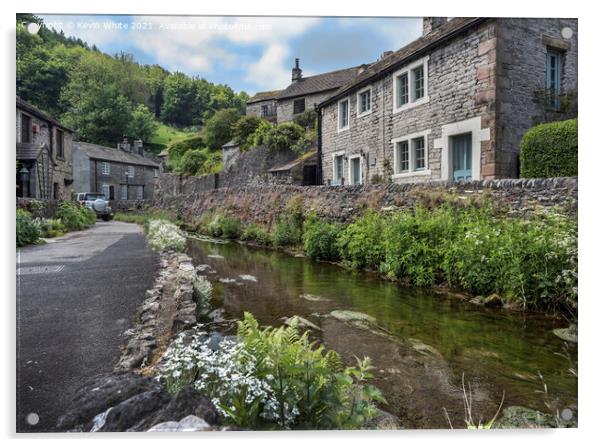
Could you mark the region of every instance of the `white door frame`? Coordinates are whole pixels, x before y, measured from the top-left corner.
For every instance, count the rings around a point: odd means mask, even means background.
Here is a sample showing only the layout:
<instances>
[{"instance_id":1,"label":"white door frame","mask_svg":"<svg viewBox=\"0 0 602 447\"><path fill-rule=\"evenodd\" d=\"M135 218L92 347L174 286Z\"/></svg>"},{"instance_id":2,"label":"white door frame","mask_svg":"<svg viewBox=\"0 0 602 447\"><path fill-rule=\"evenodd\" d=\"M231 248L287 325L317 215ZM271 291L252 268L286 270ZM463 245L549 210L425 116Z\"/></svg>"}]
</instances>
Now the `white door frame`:
<instances>
[{"instance_id":1,"label":"white door frame","mask_svg":"<svg viewBox=\"0 0 602 447\"><path fill-rule=\"evenodd\" d=\"M352 160L357 159L355 158L359 159L359 173L360 179L359 184L363 184L363 180L362 159L362 155L360 154L355 154L357 155L349 156L348 159L349 183L349 185L354 185L353 181L352 172L352 164L353 166Z\"/></svg>"}]
</instances>

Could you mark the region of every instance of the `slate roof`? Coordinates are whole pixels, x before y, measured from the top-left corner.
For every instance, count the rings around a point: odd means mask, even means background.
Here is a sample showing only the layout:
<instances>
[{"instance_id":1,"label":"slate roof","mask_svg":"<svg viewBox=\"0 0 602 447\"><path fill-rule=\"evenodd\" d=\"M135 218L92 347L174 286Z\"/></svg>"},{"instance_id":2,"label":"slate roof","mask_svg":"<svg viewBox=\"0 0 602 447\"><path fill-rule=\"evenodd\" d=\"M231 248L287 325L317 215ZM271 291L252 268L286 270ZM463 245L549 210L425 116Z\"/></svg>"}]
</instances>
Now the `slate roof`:
<instances>
[{"instance_id":1,"label":"slate roof","mask_svg":"<svg viewBox=\"0 0 602 447\"><path fill-rule=\"evenodd\" d=\"M272 91L258 92L251 98L247 101L247 104L273 99L275 99L284 91L282 90L275 90L277 91Z\"/></svg>"},{"instance_id":2,"label":"slate roof","mask_svg":"<svg viewBox=\"0 0 602 447\"><path fill-rule=\"evenodd\" d=\"M61 128L69 132L74 133L73 130L65 126L45 112L42 111L36 107L24 100L18 96L16 96L16 106L21 109L43 120L51 123L56 126Z\"/></svg>"},{"instance_id":3,"label":"slate roof","mask_svg":"<svg viewBox=\"0 0 602 447\"><path fill-rule=\"evenodd\" d=\"M16 160L37 160L38 157L41 151L44 147L44 145L33 143L16 143Z\"/></svg>"},{"instance_id":4,"label":"slate roof","mask_svg":"<svg viewBox=\"0 0 602 447\"><path fill-rule=\"evenodd\" d=\"M79 141L73 143L75 147L77 147L84 151L90 158L99 160L110 161L133 165L146 166L154 168L159 168L159 164L148 158L135 153L129 153L117 148L111 148L90 143L80 142Z\"/></svg>"},{"instance_id":5,"label":"slate roof","mask_svg":"<svg viewBox=\"0 0 602 447\"><path fill-rule=\"evenodd\" d=\"M288 171L302 163L308 162L312 162L317 161L317 148L309 151L297 158L285 164L269 169L268 172L281 172Z\"/></svg>"},{"instance_id":6,"label":"slate roof","mask_svg":"<svg viewBox=\"0 0 602 447\"><path fill-rule=\"evenodd\" d=\"M346 84L358 75L359 69L368 65L354 67L344 69L302 78L300 81L290 84L278 97L279 100L337 89Z\"/></svg>"},{"instance_id":7,"label":"slate roof","mask_svg":"<svg viewBox=\"0 0 602 447\"><path fill-rule=\"evenodd\" d=\"M369 66L361 73L351 79L339 88L334 94L318 105L318 108L328 104L338 99L354 89L369 83L374 79L385 75L403 65L427 51L453 37L459 33L487 19L485 18L454 18L425 35L417 39L386 57Z\"/></svg>"}]
</instances>

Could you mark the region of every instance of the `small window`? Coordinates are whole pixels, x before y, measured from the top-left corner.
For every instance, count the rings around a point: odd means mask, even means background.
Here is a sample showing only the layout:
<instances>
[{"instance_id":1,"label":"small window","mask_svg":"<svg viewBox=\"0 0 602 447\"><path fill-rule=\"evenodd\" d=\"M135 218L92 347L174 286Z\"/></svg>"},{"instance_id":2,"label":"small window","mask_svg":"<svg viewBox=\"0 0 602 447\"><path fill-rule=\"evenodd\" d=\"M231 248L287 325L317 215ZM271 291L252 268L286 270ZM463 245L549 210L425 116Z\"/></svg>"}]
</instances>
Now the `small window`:
<instances>
[{"instance_id":1,"label":"small window","mask_svg":"<svg viewBox=\"0 0 602 447\"><path fill-rule=\"evenodd\" d=\"M102 162L102 175L109 175L110 173L110 163L108 162Z\"/></svg>"},{"instance_id":2,"label":"small window","mask_svg":"<svg viewBox=\"0 0 602 447\"><path fill-rule=\"evenodd\" d=\"M342 184L342 182L344 175L344 155L334 156L334 177L336 184Z\"/></svg>"},{"instance_id":3,"label":"small window","mask_svg":"<svg viewBox=\"0 0 602 447\"><path fill-rule=\"evenodd\" d=\"M548 50L546 58L546 89L550 106L558 110L560 107L560 93L561 55L559 52L552 50Z\"/></svg>"},{"instance_id":4,"label":"small window","mask_svg":"<svg viewBox=\"0 0 602 447\"><path fill-rule=\"evenodd\" d=\"M346 99L339 102L339 130L341 130L345 129L349 127L349 101L350 100Z\"/></svg>"},{"instance_id":5,"label":"small window","mask_svg":"<svg viewBox=\"0 0 602 447\"><path fill-rule=\"evenodd\" d=\"M413 101L416 101L424 97L424 68L421 64L420 66L412 70L413 84Z\"/></svg>"},{"instance_id":6,"label":"small window","mask_svg":"<svg viewBox=\"0 0 602 447\"><path fill-rule=\"evenodd\" d=\"M58 158L64 158L64 133L62 130L58 129L56 131L56 154Z\"/></svg>"},{"instance_id":7,"label":"small window","mask_svg":"<svg viewBox=\"0 0 602 447\"><path fill-rule=\"evenodd\" d=\"M268 116L268 105L261 105L261 117L265 117Z\"/></svg>"},{"instance_id":8,"label":"small window","mask_svg":"<svg viewBox=\"0 0 602 447\"><path fill-rule=\"evenodd\" d=\"M409 152L408 141L397 142L397 147L398 173L404 173L409 171Z\"/></svg>"},{"instance_id":9,"label":"small window","mask_svg":"<svg viewBox=\"0 0 602 447\"><path fill-rule=\"evenodd\" d=\"M21 143L28 143L32 142L32 130L31 117L25 114L21 114Z\"/></svg>"},{"instance_id":10,"label":"small window","mask_svg":"<svg viewBox=\"0 0 602 447\"><path fill-rule=\"evenodd\" d=\"M136 194L137 200L143 200L144 198L144 186L140 185L136 187L138 188L137 189Z\"/></svg>"},{"instance_id":11,"label":"small window","mask_svg":"<svg viewBox=\"0 0 602 447\"><path fill-rule=\"evenodd\" d=\"M293 107L293 112L294 114L303 113L305 110L305 98L300 98L302 99L298 99L294 100Z\"/></svg>"},{"instance_id":12,"label":"small window","mask_svg":"<svg viewBox=\"0 0 602 447\"><path fill-rule=\"evenodd\" d=\"M418 171L419 170L424 170L426 166L425 151L425 142L424 137L420 137L412 140L413 151L414 157L414 170Z\"/></svg>"},{"instance_id":13,"label":"small window","mask_svg":"<svg viewBox=\"0 0 602 447\"><path fill-rule=\"evenodd\" d=\"M408 75L409 74L405 73L400 76L397 79L398 90L397 107L401 107L409 102L408 87Z\"/></svg>"},{"instance_id":14,"label":"small window","mask_svg":"<svg viewBox=\"0 0 602 447\"><path fill-rule=\"evenodd\" d=\"M122 200L127 200L128 198L128 186L126 185L121 185L120 193L121 191L120 198Z\"/></svg>"},{"instance_id":15,"label":"small window","mask_svg":"<svg viewBox=\"0 0 602 447\"><path fill-rule=\"evenodd\" d=\"M358 96L358 115L367 114L371 109L371 89L367 89L367 90L360 92Z\"/></svg>"},{"instance_id":16,"label":"small window","mask_svg":"<svg viewBox=\"0 0 602 447\"><path fill-rule=\"evenodd\" d=\"M126 175L127 177L132 178L135 176L135 170L133 166L128 166L127 168Z\"/></svg>"},{"instance_id":17,"label":"small window","mask_svg":"<svg viewBox=\"0 0 602 447\"><path fill-rule=\"evenodd\" d=\"M102 187L102 192L105 197L110 198L110 186L107 184L103 184Z\"/></svg>"}]
</instances>

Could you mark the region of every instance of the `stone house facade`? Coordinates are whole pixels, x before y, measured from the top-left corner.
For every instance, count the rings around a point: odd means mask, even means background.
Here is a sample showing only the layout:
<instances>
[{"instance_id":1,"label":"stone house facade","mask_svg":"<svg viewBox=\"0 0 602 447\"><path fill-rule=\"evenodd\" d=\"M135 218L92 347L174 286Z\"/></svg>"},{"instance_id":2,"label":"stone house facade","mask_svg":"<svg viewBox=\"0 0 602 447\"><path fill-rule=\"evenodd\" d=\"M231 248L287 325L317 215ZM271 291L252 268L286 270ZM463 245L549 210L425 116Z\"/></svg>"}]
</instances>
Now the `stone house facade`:
<instances>
[{"instance_id":1,"label":"stone house facade","mask_svg":"<svg viewBox=\"0 0 602 447\"><path fill-rule=\"evenodd\" d=\"M73 131L49 115L19 97L16 97L16 158L19 163L17 175L17 196L56 200L70 199L71 195L73 179L72 150Z\"/></svg>"},{"instance_id":2,"label":"stone house facade","mask_svg":"<svg viewBox=\"0 0 602 447\"><path fill-rule=\"evenodd\" d=\"M316 105L325 100L341 87L350 81L367 66L362 66L343 69L312 76L304 77L297 58L292 69L291 84L283 90L270 92L259 92L247 102L246 115L260 116L276 123L291 122L295 116L308 110L314 110Z\"/></svg>"},{"instance_id":3,"label":"stone house facade","mask_svg":"<svg viewBox=\"0 0 602 447\"><path fill-rule=\"evenodd\" d=\"M107 198L112 201L131 200L143 200L152 199L154 195L155 182L159 175L159 163L151 158L143 149L141 141L136 141L132 144L125 141L116 148L111 148L90 143L74 142L74 170L75 178L74 185L76 192L97 192L104 193Z\"/></svg>"},{"instance_id":4,"label":"stone house facade","mask_svg":"<svg viewBox=\"0 0 602 447\"><path fill-rule=\"evenodd\" d=\"M322 182L330 185L389 182L401 183L440 180L476 180L517 176L519 143L525 131L539 121L560 118L558 95L577 91L577 19L538 19L436 18L424 18L424 36L369 66L319 105L319 154ZM540 92L552 93L539 102L536 98Z\"/></svg>"}]
</instances>

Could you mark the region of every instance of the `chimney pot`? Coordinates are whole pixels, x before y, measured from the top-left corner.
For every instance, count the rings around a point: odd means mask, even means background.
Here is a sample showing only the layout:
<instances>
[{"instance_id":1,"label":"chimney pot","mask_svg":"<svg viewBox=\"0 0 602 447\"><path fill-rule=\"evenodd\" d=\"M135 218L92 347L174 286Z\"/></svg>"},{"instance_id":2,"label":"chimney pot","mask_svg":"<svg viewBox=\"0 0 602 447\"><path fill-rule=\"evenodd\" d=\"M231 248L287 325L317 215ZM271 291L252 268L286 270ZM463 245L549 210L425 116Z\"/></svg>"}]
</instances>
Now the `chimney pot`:
<instances>
[{"instance_id":1,"label":"chimney pot","mask_svg":"<svg viewBox=\"0 0 602 447\"><path fill-rule=\"evenodd\" d=\"M292 70L292 82L294 83L300 81L302 78L302 71L300 67L299 66L299 58L295 58L295 65L293 69Z\"/></svg>"}]
</instances>

